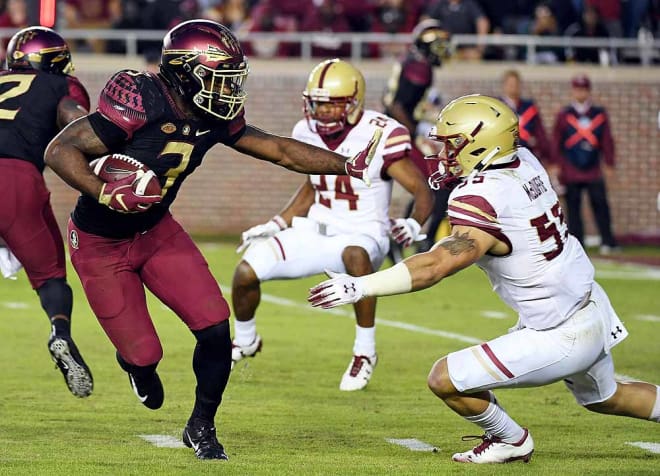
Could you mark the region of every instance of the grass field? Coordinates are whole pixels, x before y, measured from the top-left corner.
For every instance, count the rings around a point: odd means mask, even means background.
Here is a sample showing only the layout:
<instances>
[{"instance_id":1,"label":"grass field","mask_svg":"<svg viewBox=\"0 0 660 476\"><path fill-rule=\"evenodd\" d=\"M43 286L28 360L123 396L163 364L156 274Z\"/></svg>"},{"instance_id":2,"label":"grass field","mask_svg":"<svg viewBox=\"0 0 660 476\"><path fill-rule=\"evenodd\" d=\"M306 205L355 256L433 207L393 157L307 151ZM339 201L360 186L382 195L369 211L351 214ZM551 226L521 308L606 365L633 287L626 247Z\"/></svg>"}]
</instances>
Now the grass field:
<instances>
[{"instance_id":1,"label":"grass field","mask_svg":"<svg viewBox=\"0 0 660 476\"><path fill-rule=\"evenodd\" d=\"M433 475L456 474L660 474L660 455L626 444L646 441L660 445L660 426L649 422L591 414L577 405L561 383L538 389L507 390L498 392L499 399L514 418L531 429L537 449L529 466L520 463L495 467L470 467L450 462L451 453L468 448L473 443L460 441L462 435L480 434L477 428L453 414L426 388L426 376L433 362L446 353L499 335L516 322L514 313L502 304L491 290L483 273L471 268L431 289L413 294L379 300L377 338L380 361L370 385L362 392L340 393L338 382L350 358L354 331L350 308L341 308L335 313L316 311L306 305L307 289L320 278L266 283L262 288L266 295L258 314L258 329L265 341L263 352L234 370L217 420L218 434L231 458L229 462L199 462L190 449L157 447L139 435L160 435L177 440L193 403L194 380L191 368L193 337L173 314L153 298L149 305L166 353L158 369L167 392L164 406L156 412L144 408L132 394L125 375L115 362L113 349L91 313L73 270L69 280L75 292L74 336L95 376L95 392L88 400L71 397L47 352L48 324L23 272L17 281L0 281L0 474L44 475L303 474ZM619 374L660 383L660 344L659 271L599 262L597 276L632 335L613 351ZM205 244L201 245L213 271L226 293L237 258L232 244ZM412 451L386 440L414 438L439 448L437 452Z\"/></svg>"}]
</instances>

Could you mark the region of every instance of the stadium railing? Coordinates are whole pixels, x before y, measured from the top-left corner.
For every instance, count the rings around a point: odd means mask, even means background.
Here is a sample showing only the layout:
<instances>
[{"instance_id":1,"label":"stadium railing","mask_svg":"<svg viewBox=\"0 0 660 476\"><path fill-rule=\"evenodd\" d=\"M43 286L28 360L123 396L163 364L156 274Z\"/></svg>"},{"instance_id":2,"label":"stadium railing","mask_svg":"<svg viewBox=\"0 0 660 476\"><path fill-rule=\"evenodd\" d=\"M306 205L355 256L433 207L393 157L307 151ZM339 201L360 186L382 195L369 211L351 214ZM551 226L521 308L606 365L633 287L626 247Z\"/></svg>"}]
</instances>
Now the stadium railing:
<instances>
[{"instance_id":1,"label":"stadium railing","mask_svg":"<svg viewBox=\"0 0 660 476\"><path fill-rule=\"evenodd\" d=\"M635 60L644 66L650 66L660 61L660 40L648 35L640 35L638 39L616 38L590 38L555 36L507 35L492 34L487 36L469 35L454 35L451 39L452 48L476 45L525 48L526 63L534 65L537 50L544 47L559 48L597 48L622 53L625 57ZM413 38L408 34L364 33L334 33L302 32L282 33L251 32L238 34L241 41L258 41L300 43L300 59L309 60L312 56L312 45L321 38L330 36L334 42L350 43L351 47L351 59L355 61L362 59L367 44L409 44ZM125 43L125 55L132 56L138 55L138 40L161 41L167 31L155 30L76 29L60 29L60 33L68 40L84 40L91 39L118 40ZM17 30L12 28L0 28L0 38L9 38Z\"/></svg>"}]
</instances>

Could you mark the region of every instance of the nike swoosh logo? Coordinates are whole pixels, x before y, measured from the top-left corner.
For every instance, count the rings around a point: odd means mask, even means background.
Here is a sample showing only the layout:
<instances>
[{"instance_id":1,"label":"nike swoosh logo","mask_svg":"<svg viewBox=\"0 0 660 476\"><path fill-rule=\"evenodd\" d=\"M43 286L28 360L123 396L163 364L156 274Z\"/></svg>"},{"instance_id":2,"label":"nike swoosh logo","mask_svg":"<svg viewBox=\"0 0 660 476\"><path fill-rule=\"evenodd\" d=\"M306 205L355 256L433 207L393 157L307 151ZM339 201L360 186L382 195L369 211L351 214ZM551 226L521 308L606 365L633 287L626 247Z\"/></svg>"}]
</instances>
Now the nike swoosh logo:
<instances>
[{"instance_id":1,"label":"nike swoosh logo","mask_svg":"<svg viewBox=\"0 0 660 476\"><path fill-rule=\"evenodd\" d=\"M210 129L208 130L202 131L198 130L196 131L195 136L198 137L208 133L209 131L210 133Z\"/></svg>"},{"instance_id":2,"label":"nike swoosh logo","mask_svg":"<svg viewBox=\"0 0 660 476\"><path fill-rule=\"evenodd\" d=\"M128 207L125 204L123 200L123 197L126 195L124 194L117 194L115 197L116 200L124 210L128 211Z\"/></svg>"},{"instance_id":3,"label":"nike swoosh logo","mask_svg":"<svg viewBox=\"0 0 660 476\"><path fill-rule=\"evenodd\" d=\"M186 430L187 437L188 435L188 440L190 443L194 451L197 452L197 451L199 447L199 443L195 443L191 437L189 432L187 431Z\"/></svg>"},{"instance_id":4,"label":"nike swoosh logo","mask_svg":"<svg viewBox=\"0 0 660 476\"><path fill-rule=\"evenodd\" d=\"M142 403L143 403L147 400L148 396L149 395L141 396L139 393L132 375L129 374L129 377L131 385L135 394L140 401Z\"/></svg>"}]
</instances>

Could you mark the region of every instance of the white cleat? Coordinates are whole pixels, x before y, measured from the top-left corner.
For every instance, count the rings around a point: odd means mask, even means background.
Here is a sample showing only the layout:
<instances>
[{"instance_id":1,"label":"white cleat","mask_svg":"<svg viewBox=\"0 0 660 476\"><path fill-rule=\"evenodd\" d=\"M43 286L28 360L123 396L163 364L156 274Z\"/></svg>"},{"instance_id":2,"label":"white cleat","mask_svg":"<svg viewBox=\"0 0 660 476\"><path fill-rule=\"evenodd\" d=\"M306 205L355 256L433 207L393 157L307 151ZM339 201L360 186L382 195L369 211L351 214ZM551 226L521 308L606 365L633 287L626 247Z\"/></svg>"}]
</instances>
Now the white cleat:
<instances>
[{"instance_id":1,"label":"white cleat","mask_svg":"<svg viewBox=\"0 0 660 476\"><path fill-rule=\"evenodd\" d=\"M507 443L503 442L497 437L487 434L482 436L468 437L462 438L465 440L475 438L481 438L483 442L471 450L463 453L457 453L452 456L453 461L465 463L475 463L479 464L498 463L507 463L520 460L526 463L530 461L534 448L534 442L528 430L524 428L524 434L521 440L516 443Z\"/></svg>"},{"instance_id":2,"label":"white cleat","mask_svg":"<svg viewBox=\"0 0 660 476\"><path fill-rule=\"evenodd\" d=\"M377 362L377 354L372 355L374 356L354 355L346 371L342 377L339 388L343 391L353 391L360 390L366 387L369 382Z\"/></svg>"},{"instance_id":3,"label":"white cleat","mask_svg":"<svg viewBox=\"0 0 660 476\"><path fill-rule=\"evenodd\" d=\"M255 357L256 353L261 351L263 343L261 336L257 333L255 340L250 344L246 346L242 346L238 345L234 340L232 343L232 369L236 363L246 357Z\"/></svg>"}]
</instances>

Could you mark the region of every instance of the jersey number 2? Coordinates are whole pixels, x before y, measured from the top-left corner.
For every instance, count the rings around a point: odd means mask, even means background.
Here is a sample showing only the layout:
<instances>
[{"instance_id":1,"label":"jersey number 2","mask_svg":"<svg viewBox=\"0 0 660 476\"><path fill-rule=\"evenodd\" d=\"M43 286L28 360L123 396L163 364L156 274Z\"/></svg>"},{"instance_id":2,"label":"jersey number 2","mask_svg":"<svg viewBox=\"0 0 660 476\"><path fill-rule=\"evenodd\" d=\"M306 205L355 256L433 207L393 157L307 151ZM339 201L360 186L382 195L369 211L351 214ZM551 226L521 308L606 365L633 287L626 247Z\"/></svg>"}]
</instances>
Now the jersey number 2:
<instances>
[{"instance_id":1,"label":"jersey number 2","mask_svg":"<svg viewBox=\"0 0 660 476\"><path fill-rule=\"evenodd\" d=\"M347 200L349 205L349 210L357 210L357 202L359 198L359 195L355 194L351 184L349 176L336 176L335 187L334 186L335 194L335 200L341 200L339 199ZM325 175L320 175L320 182L316 189L320 192L328 191L328 189ZM331 200L322 196L321 192L319 195L319 203L331 209Z\"/></svg>"},{"instance_id":2,"label":"jersey number 2","mask_svg":"<svg viewBox=\"0 0 660 476\"><path fill-rule=\"evenodd\" d=\"M0 103L4 102L5 100L19 96L28 91L33 80L35 79L36 75L22 75L18 74L16 75L8 75L0 77L0 85L7 83L18 83L12 87L0 94ZM0 120L13 120L19 111L19 109L13 110L0 108Z\"/></svg>"}]
</instances>

